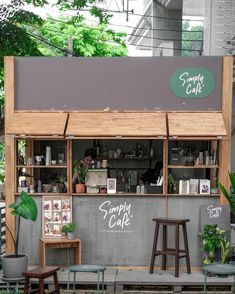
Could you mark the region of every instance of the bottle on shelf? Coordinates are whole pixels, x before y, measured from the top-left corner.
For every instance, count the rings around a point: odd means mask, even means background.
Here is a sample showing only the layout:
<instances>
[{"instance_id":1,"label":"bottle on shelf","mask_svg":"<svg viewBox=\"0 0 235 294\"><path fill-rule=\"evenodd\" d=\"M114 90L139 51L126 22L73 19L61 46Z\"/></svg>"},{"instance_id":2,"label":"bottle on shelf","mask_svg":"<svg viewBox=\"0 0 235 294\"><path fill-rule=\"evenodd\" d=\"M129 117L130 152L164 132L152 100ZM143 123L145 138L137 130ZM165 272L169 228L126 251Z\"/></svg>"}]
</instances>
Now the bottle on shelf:
<instances>
[{"instance_id":1,"label":"bottle on shelf","mask_svg":"<svg viewBox=\"0 0 235 294\"><path fill-rule=\"evenodd\" d=\"M40 193L42 192L42 184L41 180L38 180L37 185L37 192Z\"/></svg>"},{"instance_id":2,"label":"bottle on shelf","mask_svg":"<svg viewBox=\"0 0 235 294\"><path fill-rule=\"evenodd\" d=\"M95 147L96 151L96 156L99 157L100 157L101 151L100 144L98 140L97 139L97 143Z\"/></svg>"},{"instance_id":3,"label":"bottle on shelf","mask_svg":"<svg viewBox=\"0 0 235 294\"><path fill-rule=\"evenodd\" d=\"M128 175L128 192L131 192L131 176L129 172Z\"/></svg>"},{"instance_id":4,"label":"bottle on shelf","mask_svg":"<svg viewBox=\"0 0 235 294\"><path fill-rule=\"evenodd\" d=\"M142 157L143 154L142 149L140 143L137 143L135 151L135 156L138 157Z\"/></svg>"},{"instance_id":5,"label":"bottle on shelf","mask_svg":"<svg viewBox=\"0 0 235 294\"><path fill-rule=\"evenodd\" d=\"M141 193L141 189L140 185L137 185L136 188L136 193L139 194Z\"/></svg>"},{"instance_id":6,"label":"bottle on shelf","mask_svg":"<svg viewBox=\"0 0 235 294\"><path fill-rule=\"evenodd\" d=\"M52 147L48 146L46 148L46 166L51 165L51 148Z\"/></svg>"}]
</instances>

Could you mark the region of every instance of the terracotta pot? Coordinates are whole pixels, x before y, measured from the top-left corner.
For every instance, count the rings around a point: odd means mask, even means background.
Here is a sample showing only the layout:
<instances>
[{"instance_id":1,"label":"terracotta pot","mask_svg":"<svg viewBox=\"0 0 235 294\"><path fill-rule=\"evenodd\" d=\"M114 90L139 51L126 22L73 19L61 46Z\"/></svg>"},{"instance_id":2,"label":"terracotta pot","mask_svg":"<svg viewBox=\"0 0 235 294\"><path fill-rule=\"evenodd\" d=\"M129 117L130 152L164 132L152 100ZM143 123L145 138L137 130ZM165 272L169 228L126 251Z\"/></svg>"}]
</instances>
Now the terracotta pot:
<instances>
[{"instance_id":1,"label":"terracotta pot","mask_svg":"<svg viewBox=\"0 0 235 294\"><path fill-rule=\"evenodd\" d=\"M85 184L76 184L75 189L77 194L78 193L85 193Z\"/></svg>"}]
</instances>

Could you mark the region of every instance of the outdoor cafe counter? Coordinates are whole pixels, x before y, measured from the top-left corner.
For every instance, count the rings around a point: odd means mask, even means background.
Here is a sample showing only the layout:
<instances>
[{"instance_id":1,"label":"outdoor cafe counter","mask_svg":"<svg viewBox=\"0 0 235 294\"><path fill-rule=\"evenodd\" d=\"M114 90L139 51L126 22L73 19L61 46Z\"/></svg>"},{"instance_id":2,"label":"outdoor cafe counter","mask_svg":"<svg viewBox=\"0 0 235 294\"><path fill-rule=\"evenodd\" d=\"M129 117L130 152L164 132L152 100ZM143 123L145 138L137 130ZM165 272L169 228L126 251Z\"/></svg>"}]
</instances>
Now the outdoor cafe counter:
<instances>
[{"instance_id":1,"label":"outdoor cafe counter","mask_svg":"<svg viewBox=\"0 0 235 294\"><path fill-rule=\"evenodd\" d=\"M73 195L73 220L77 225L76 237L81 239L81 249L82 263L87 264L115 265L124 266L149 266L151 254L154 231L154 223L152 219L157 217L184 218L189 218L190 222L187 225L189 244L190 257L192 266L201 266L201 252L198 238L199 226L199 209L201 205L219 205L219 196L198 196L169 196L167 197L160 195L153 196L143 195L128 196L128 194L116 195L85 195L79 196ZM23 221L21 236L28 236L21 244L20 252L28 252L30 264L39 264L39 240L41 236L42 228L41 208L42 206L42 197L35 197L39 210L39 217L36 223ZM47 263L52 265L60 263L67 264L66 254L63 250L53 251L47 253ZM169 245L173 242L175 236L169 236ZM169 265L173 264L173 258L169 258ZM71 251L71 262L73 257Z\"/></svg>"}]
</instances>

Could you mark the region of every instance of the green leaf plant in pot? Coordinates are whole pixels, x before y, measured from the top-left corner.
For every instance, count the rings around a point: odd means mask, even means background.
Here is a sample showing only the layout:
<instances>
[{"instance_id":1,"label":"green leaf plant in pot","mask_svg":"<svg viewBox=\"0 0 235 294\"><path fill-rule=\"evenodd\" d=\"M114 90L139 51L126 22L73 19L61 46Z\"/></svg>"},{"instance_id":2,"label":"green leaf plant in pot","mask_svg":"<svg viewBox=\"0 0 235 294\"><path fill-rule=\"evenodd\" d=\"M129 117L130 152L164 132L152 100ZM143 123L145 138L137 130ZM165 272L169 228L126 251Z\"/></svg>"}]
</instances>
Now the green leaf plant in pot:
<instances>
[{"instance_id":1,"label":"green leaf plant in pot","mask_svg":"<svg viewBox=\"0 0 235 294\"><path fill-rule=\"evenodd\" d=\"M68 240L69 238L70 240L75 238L75 237L74 233L76 229L76 224L71 222L71 223L64 224L62 227L61 232L65 234L66 234Z\"/></svg>"},{"instance_id":2,"label":"green leaf plant in pot","mask_svg":"<svg viewBox=\"0 0 235 294\"><path fill-rule=\"evenodd\" d=\"M28 220L34 221L35 222L37 218L38 213L37 206L35 200L31 197L24 191L19 194L20 200L21 201L10 204L9 207L12 209L10 213L16 217L16 230L15 237L7 225L6 227L11 237L12 241L14 245L14 254L10 255L6 255L2 257L3 276L7 278L18 278L22 277L23 272L27 271L28 260L27 256L18 252L20 232L21 218Z\"/></svg>"},{"instance_id":3,"label":"green leaf plant in pot","mask_svg":"<svg viewBox=\"0 0 235 294\"><path fill-rule=\"evenodd\" d=\"M203 263L205 264L209 264L217 262L224 263L228 262L230 258L231 248L231 244L227 239L226 232L225 230L221 230L216 224L205 224L203 232L199 232L199 237L202 241L202 246L201 246L203 253L204 251L204 256Z\"/></svg>"},{"instance_id":4,"label":"green leaf plant in pot","mask_svg":"<svg viewBox=\"0 0 235 294\"><path fill-rule=\"evenodd\" d=\"M229 204L230 208L231 216L231 223L235 223L235 176L231 173L229 171L229 176L231 187L231 192L228 192L227 190L222 183L220 183L219 181L218 186L220 190L223 194L227 200Z\"/></svg>"},{"instance_id":5,"label":"green leaf plant in pot","mask_svg":"<svg viewBox=\"0 0 235 294\"><path fill-rule=\"evenodd\" d=\"M88 167L86 166L81 162L80 161L80 165L77 160L75 160L73 166L74 172L73 179L73 183L75 186L75 192L78 193L84 193L85 191L85 182L86 174L88 170Z\"/></svg>"}]
</instances>

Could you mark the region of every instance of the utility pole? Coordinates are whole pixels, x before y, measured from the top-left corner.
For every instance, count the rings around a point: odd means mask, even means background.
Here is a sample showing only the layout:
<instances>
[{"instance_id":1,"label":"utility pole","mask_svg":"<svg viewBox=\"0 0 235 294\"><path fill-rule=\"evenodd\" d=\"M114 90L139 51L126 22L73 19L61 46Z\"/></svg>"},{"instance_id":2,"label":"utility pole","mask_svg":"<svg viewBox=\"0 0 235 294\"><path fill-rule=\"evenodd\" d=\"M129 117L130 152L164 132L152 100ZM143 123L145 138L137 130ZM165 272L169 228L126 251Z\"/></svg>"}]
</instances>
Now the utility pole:
<instances>
[{"instance_id":1,"label":"utility pole","mask_svg":"<svg viewBox=\"0 0 235 294\"><path fill-rule=\"evenodd\" d=\"M73 57L74 56L73 51L73 37L71 36L69 36L68 41L68 49L66 53L66 56L71 57Z\"/></svg>"}]
</instances>

